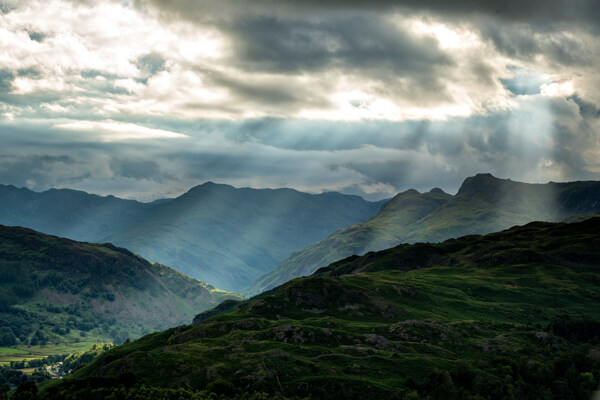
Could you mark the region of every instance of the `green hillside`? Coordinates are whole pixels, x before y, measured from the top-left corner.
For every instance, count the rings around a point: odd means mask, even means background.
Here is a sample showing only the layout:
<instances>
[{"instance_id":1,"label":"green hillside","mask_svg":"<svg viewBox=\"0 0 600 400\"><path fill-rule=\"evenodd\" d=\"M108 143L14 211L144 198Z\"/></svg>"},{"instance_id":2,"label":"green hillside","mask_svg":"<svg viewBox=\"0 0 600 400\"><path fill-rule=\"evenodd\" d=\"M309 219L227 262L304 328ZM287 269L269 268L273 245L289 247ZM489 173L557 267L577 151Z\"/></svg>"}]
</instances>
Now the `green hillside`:
<instances>
[{"instance_id":1,"label":"green hillside","mask_svg":"<svg viewBox=\"0 0 600 400\"><path fill-rule=\"evenodd\" d=\"M421 194L413 190L400 193L382 207L381 211L372 219L335 232L325 239L294 253L277 268L261 277L251 286L241 292L246 296L256 294L299 276L309 275L319 268L354 254L361 255L371 251L382 250L401 243L434 242L469 234L484 234L533 221L559 221L582 214L600 213L600 182L584 182L533 184L520 183L505 179L499 179L487 174L479 174L466 179L456 195L452 196L437 189Z\"/></svg>"},{"instance_id":2,"label":"green hillside","mask_svg":"<svg viewBox=\"0 0 600 400\"><path fill-rule=\"evenodd\" d=\"M473 235L437 244L405 245L360 257L351 257L321 270L313 276L295 279L265 294L240 302L227 302L212 311L199 315L192 326L182 326L147 336L104 353L97 360L58 383L51 383L42 388L48 399L68 395L106 396L118 390L131 393L153 387L210 390L231 395L252 392L316 398L410 399L589 399L600 379L600 217L572 224L535 223L484 236Z\"/></svg>"},{"instance_id":3,"label":"green hillside","mask_svg":"<svg viewBox=\"0 0 600 400\"><path fill-rule=\"evenodd\" d=\"M0 346L50 346L102 339L119 342L190 321L199 310L212 307L229 298L240 298L234 294L222 291L163 265L151 263L127 250L108 244L84 243L42 234L25 228L0 226L0 322Z\"/></svg>"},{"instance_id":4,"label":"green hillside","mask_svg":"<svg viewBox=\"0 0 600 400\"><path fill-rule=\"evenodd\" d=\"M120 199L113 196L104 197L67 189L53 189L39 194L24 188L0 185L0 224L26 227L45 233L82 241L97 242L108 242L124 247L149 260L171 266L179 271L223 289L237 291L275 267L293 252L324 238L333 231L370 218L379 211L382 202L369 202L357 196L344 195L337 193L309 194L290 189L262 189L240 188L208 182L193 188L177 198L148 203Z\"/></svg>"}]
</instances>

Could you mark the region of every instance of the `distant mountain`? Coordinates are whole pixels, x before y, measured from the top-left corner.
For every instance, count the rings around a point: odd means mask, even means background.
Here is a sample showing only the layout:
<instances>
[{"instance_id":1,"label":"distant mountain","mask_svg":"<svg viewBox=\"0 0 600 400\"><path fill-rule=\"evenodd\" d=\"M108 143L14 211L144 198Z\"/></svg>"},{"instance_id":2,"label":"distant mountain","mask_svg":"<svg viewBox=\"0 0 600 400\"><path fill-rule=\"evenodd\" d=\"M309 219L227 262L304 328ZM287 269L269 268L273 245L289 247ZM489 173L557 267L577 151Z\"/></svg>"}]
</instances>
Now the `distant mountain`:
<instances>
[{"instance_id":1,"label":"distant mountain","mask_svg":"<svg viewBox=\"0 0 600 400\"><path fill-rule=\"evenodd\" d=\"M11 185L0 185L0 224L11 226L22 226L41 232L77 240L95 242L103 242L105 237L122 230L144 219L152 210L152 205L130 200L125 200L110 196L104 197L70 189L51 189L42 193L37 193L25 188L17 188Z\"/></svg>"},{"instance_id":2,"label":"distant mountain","mask_svg":"<svg viewBox=\"0 0 600 400\"><path fill-rule=\"evenodd\" d=\"M355 254L359 255L391 247L400 243L437 242L450 238L470 234L482 234L496 231L532 221L560 221L573 216L600 212L600 182L582 182L529 184L496 178L489 174L480 174L466 179L455 196L451 196L438 189L422 194L412 189L399 194L383 206L380 212L370 220L336 231L325 239L294 253L277 267L260 278L251 286L241 292L246 295L256 294L299 276L308 275L332 262Z\"/></svg>"},{"instance_id":3,"label":"distant mountain","mask_svg":"<svg viewBox=\"0 0 600 400\"><path fill-rule=\"evenodd\" d=\"M58 382L48 382L39 390L48 399L84 397L90 387L103 396L124 392L141 399L145 393L173 393L168 390L185 390L188 398L194 391L205 390L232 397L249 398L254 391L268 394L258 398L285 396L362 399L589 399L599 385L600 366L600 217L573 224L537 222L484 236L472 235L435 244L404 244L388 250L350 258L324 268L312 276L295 279L254 298L238 302L229 301L195 318L194 324L153 334L103 353L95 361ZM197 392L198 398L208 398L207 393Z\"/></svg>"},{"instance_id":4,"label":"distant mountain","mask_svg":"<svg viewBox=\"0 0 600 400\"><path fill-rule=\"evenodd\" d=\"M39 233L25 228L0 226L0 341L0 345L27 344L43 344L47 342L69 343L89 336L108 339L118 342L157 330L184 323L189 323L198 310L213 307L226 299L237 299L237 295L219 290L212 286L184 275L166 266L151 263L127 250L108 244L83 243Z\"/></svg>"},{"instance_id":5,"label":"distant mountain","mask_svg":"<svg viewBox=\"0 0 600 400\"><path fill-rule=\"evenodd\" d=\"M50 234L92 242L109 242L125 247L147 259L171 266L189 275L227 290L239 290L266 272L274 268L294 251L322 239L335 230L370 218L379 211L382 202L369 202L357 196L328 193L313 195L290 189L240 189L210 182L193 188L178 198L146 203L120 199L111 196L103 197L66 189L54 189L41 193L0 185L0 224L22 226Z\"/></svg>"}]
</instances>

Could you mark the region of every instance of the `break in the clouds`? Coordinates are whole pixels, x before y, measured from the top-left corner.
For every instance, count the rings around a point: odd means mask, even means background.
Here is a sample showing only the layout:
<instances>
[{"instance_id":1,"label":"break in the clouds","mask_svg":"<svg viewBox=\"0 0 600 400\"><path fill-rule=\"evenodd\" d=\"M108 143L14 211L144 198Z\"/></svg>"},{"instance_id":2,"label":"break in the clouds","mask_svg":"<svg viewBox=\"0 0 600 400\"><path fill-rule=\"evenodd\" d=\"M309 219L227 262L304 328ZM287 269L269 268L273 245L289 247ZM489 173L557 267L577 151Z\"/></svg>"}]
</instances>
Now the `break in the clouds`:
<instances>
[{"instance_id":1,"label":"break in the clouds","mask_svg":"<svg viewBox=\"0 0 600 400\"><path fill-rule=\"evenodd\" d=\"M0 182L42 190L52 187L68 187L147 200L174 195L207 180L254 187L290 187L313 192L336 190L380 199L410 187L425 191L435 186L454 192L464 177L481 171L528 182L600 179L600 74L596 67L600 61L600 7L596 1L354 1L199 1L195 0L81 1L0 1Z\"/></svg>"}]
</instances>

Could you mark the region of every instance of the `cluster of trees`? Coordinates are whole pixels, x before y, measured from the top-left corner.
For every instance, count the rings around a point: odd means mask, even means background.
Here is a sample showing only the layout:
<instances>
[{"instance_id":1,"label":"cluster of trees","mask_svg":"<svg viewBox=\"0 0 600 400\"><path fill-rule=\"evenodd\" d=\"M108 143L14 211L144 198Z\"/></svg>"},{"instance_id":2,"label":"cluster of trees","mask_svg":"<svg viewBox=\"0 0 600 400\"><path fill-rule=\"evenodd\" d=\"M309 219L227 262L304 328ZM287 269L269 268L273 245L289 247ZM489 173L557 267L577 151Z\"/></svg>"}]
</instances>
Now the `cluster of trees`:
<instances>
[{"instance_id":1,"label":"cluster of trees","mask_svg":"<svg viewBox=\"0 0 600 400\"><path fill-rule=\"evenodd\" d=\"M453 370L447 371L438 370L431 372L425 380L419 383L409 378L406 384L411 391L406 394L405 399L441 399L454 400L507 399L540 400L589 400L597 387L597 383L600 379L600 361L587 357L591 347L585 346L579 352L562 355L543 363L535 362L527 356L517 359L506 357L487 360L476 366L468 362L458 363Z\"/></svg>"},{"instance_id":2,"label":"cluster of trees","mask_svg":"<svg viewBox=\"0 0 600 400\"><path fill-rule=\"evenodd\" d=\"M80 337L86 337L92 330L97 330L96 335L108 337L115 343L123 343L126 339L134 334L127 326L118 326L115 317L100 318L94 313L89 304L81 303L72 304L65 306L55 306L48 304L37 303L37 308L43 312L32 313L24 310L9 307L4 311L0 308L0 318L3 322L0 332L0 346L31 345L44 345L51 342L62 340L58 338L70 335L73 330L80 330ZM150 328L136 333L146 334L151 332ZM70 339L77 341L77 337Z\"/></svg>"},{"instance_id":3,"label":"cluster of trees","mask_svg":"<svg viewBox=\"0 0 600 400\"><path fill-rule=\"evenodd\" d=\"M33 346L37 345L41 345L43 346L47 344L48 342L48 336L40 330L37 330L34 335L30 338L29 344Z\"/></svg>"},{"instance_id":4,"label":"cluster of trees","mask_svg":"<svg viewBox=\"0 0 600 400\"><path fill-rule=\"evenodd\" d=\"M73 353L63 358L63 369L66 371L73 370L78 367L82 365L86 364L90 362L96 357L100 354L115 346L111 343L95 343L91 349L85 352L79 352Z\"/></svg>"},{"instance_id":5,"label":"cluster of trees","mask_svg":"<svg viewBox=\"0 0 600 400\"><path fill-rule=\"evenodd\" d=\"M3 367L5 366L0 366L0 393L5 393L9 390L10 386L12 385L16 386L27 380L27 376L20 371L17 371L11 368ZM1 394L0 395L0 399L2 399Z\"/></svg>"},{"instance_id":6,"label":"cluster of trees","mask_svg":"<svg viewBox=\"0 0 600 400\"><path fill-rule=\"evenodd\" d=\"M43 398L51 400L72 400L84 398L87 400L102 400L106 399L125 400L178 400L182 399L191 400L271 400L273 396L262 393L252 393L234 394L230 392L232 388L226 387L222 388L217 385L210 389L201 391L196 391L185 388L170 389L166 388L150 387L143 385L137 385L119 384L112 386L106 385L106 382L101 383L101 387L95 388L93 382L87 382L89 383L59 388L55 386L50 388L43 393ZM299 398L277 397L280 400L299 400ZM42 397L23 397L19 400L29 400L41 398Z\"/></svg>"},{"instance_id":7,"label":"cluster of trees","mask_svg":"<svg viewBox=\"0 0 600 400\"><path fill-rule=\"evenodd\" d=\"M557 336L563 337L573 343L587 343L596 344L600 343L600 322L598 321L587 319L574 319L567 315L565 315L560 317L549 325L548 330Z\"/></svg>"},{"instance_id":8,"label":"cluster of trees","mask_svg":"<svg viewBox=\"0 0 600 400\"><path fill-rule=\"evenodd\" d=\"M0 346L13 346L17 344L17 338L11 328L9 327L3 326L5 327L0 327Z\"/></svg>"}]
</instances>

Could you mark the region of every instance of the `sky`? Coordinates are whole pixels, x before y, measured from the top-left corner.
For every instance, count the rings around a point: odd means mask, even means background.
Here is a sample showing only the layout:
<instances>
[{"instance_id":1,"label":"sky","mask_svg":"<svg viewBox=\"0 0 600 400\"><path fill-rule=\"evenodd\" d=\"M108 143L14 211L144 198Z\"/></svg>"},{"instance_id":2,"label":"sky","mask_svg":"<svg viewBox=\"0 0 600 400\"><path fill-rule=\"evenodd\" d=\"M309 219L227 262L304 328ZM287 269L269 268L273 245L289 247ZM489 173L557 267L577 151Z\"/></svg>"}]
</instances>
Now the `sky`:
<instances>
[{"instance_id":1,"label":"sky","mask_svg":"<svg viewBox=\"0 0 600 400\"><path fill-rule=\"evenodd\" d=\"M396 0L220 0L97 0L0 0L0 183L42 191L51 188L67 188L146 201L178 195L206 181L256 188L289 187L312 193L331 191L360 195L371 200L386 198L411 187L424 192L436 186L454 194L464 179L480 172L524 182L600 180L600 1L587 0Z\"/></svg>"}]
</instances>

